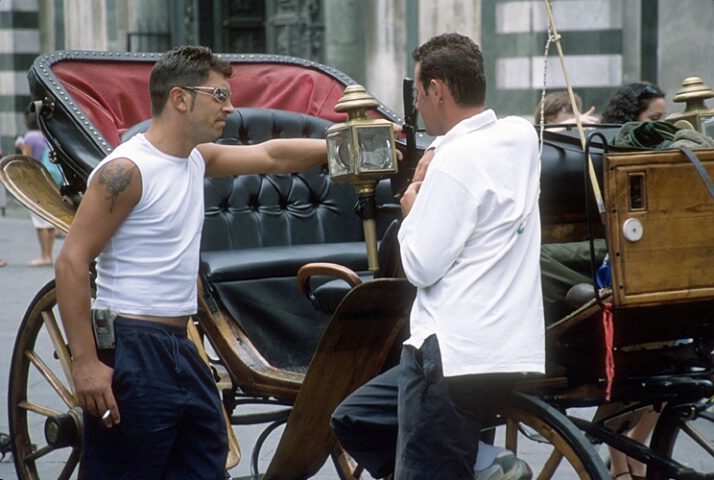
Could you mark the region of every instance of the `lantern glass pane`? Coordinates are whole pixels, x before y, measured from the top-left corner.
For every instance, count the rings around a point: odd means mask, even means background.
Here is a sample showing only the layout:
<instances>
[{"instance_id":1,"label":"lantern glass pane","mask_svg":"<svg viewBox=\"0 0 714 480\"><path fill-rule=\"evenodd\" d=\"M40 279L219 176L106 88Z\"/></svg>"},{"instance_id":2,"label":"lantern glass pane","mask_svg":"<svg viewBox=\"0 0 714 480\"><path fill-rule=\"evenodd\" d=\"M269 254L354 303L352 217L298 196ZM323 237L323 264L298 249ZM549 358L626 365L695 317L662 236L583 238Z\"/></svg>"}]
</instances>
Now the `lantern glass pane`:
<instances>
[{"instance_id":1,"label":"lantern glass pane","mask_svg":"<svg viewBox=\"0 0 714 480\"><path fill-rule=\"evenodd\" d=\"M345 128L327 133L328 167L332 176L345 174L354 172L354 163L352 151L351 129Z\"/></svg>"},{"instance_id":2,"label":"lantern glass pane","mask_svg":"<svg viewBox=\"0 0 714 480\"><path fill-rule=\"evenodd\" d=\"M391 125L375 127L363 127L357 129L359 149L360 153L360 171L381 171L385 170L390 171L394 169L394 159L392 139L392 129Z\"/></svg>"}]
</instances>

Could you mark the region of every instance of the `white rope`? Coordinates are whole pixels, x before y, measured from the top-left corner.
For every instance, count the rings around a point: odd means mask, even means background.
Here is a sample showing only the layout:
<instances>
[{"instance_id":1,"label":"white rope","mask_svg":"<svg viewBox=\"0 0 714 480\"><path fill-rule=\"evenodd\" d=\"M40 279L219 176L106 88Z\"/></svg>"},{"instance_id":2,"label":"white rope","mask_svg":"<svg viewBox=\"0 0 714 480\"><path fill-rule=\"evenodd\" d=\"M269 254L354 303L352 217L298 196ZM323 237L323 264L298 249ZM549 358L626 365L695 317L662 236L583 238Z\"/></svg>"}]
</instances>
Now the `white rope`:
<instances>
[{"instance_id":1,"label":"white rope","mask_svg":"<svg viewBox=\"0 0 714 480\"><path fill-rule=\"evenodd\" d=\"M560 35L554 35L552 25L549 19L548 30L548 38L544 50L543 65L543 80L540 104L540 126L539 130L540 144L539 156L542 156L544 135L545 116L544 115L544 104L547 88L547 70L549 50L552 42L560 40Z\"/></svg>"}]
</instances>

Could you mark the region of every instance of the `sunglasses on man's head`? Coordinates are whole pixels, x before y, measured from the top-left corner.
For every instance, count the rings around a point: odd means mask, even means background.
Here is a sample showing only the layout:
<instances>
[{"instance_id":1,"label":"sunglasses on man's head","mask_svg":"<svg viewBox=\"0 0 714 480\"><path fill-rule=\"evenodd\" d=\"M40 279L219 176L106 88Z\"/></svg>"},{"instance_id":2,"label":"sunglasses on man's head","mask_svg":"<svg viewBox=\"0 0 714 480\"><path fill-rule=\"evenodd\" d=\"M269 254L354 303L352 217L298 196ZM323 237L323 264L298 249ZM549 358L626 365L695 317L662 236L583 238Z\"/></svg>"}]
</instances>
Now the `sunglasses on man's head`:
<instances>
[{"instance_id":1,"label":"sunglasses on man's head","mask_svg":"<svg viewBox=\"0 0 714 480\"><path fill-rule=\"evenodd\" d=\"M192 86L184 86L183 89L195 92L212 96L218 103L224 103L229 101L231 97L231 91L227 88L218 87Z\"/></svg>"}]
</instances>

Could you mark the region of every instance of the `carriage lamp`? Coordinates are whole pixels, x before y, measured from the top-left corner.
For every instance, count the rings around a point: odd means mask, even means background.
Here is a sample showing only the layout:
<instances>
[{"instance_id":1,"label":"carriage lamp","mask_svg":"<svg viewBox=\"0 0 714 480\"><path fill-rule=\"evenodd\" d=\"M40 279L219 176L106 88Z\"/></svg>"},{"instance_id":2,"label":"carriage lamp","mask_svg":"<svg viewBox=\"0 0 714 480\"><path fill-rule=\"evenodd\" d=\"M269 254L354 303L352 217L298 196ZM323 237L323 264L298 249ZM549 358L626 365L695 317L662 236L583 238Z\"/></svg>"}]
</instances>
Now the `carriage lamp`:
<instances>
[{"instance_id":1,"label":"carriage lamp","mask_svg":"<svg viewBox=\"0 0 714 480\"><path fill-rule=\"evenodd\" d=\"M359 199L355 209L362 220L367 248L368 266L370 271L377 271L379 267L377 251L375 187L378 181L397 172L396 152L392 122L385 119L369 119L366 111L378 107L378 102L360 85L351 85L346 88L343 96L334 107L335 112L345 112L348 116L347 121L328 128L326 133L329 173L334 182L353 184Z\"/></svg>"},{"instance_id":2,"label":"carriage lamp","mask_svg":"<svg viewBox=\"0 0 714 480\"><path fill-rule=\"evenodd\" d=\"M714 109L708 109L703 100L714 97L714 91L709 87L705 85L700 77L689 77L683 81L682 86L673 98L673 102L685 102L685 108L683 112L669 115L666 120L678 127L683 128L696 130L710 137L714 137Z\"/></svg>"}]
</instances>

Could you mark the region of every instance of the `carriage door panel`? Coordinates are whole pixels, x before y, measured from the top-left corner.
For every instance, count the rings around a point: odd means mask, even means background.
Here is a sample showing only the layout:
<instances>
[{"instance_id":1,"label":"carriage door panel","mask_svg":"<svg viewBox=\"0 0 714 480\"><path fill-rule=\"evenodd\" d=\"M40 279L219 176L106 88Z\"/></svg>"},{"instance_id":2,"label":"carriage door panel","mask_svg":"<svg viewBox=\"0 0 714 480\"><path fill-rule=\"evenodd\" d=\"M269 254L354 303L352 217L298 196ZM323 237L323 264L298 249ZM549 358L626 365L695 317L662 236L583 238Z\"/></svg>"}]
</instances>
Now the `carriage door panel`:
<instances>
[{"instance_id":1,"label":"carriage door panel","mask_svg":"<svg viewBox=\"0 0 714 480\"><path fill-rule=\"evenodd\" d=\"M606 229L610 255L615 303L619 306L653 304L668 301L679 301L714 298L714 200L691 164L681 152L669 150L607 155L604 163L607 218ZM697 154L710 175L714 177L714 150L697 150Z\"/></svg>"}]
</instances>

